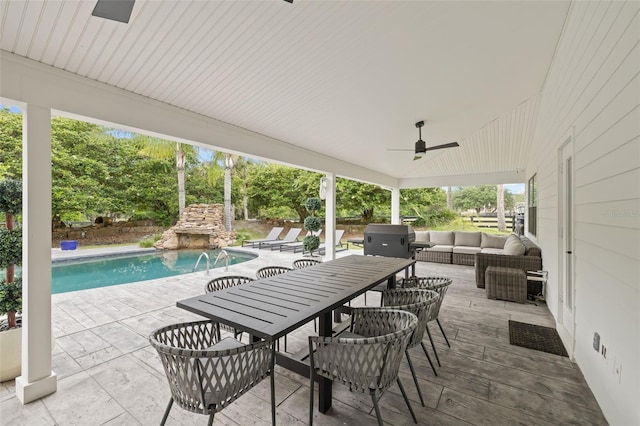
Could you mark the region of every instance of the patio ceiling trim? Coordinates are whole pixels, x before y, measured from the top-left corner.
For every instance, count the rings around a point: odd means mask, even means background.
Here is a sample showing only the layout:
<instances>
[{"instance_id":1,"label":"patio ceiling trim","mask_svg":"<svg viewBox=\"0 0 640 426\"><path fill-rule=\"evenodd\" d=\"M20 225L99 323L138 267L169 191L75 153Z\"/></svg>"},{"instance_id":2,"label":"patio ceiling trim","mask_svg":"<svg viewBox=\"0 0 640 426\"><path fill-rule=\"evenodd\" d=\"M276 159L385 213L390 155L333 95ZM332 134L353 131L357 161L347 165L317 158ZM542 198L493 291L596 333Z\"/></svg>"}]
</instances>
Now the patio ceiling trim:
<instances>
[{"instance_id":1,"label":"patio ceiling trim","mask_svg":"<svg viewBox=\"0 0 640 426\"><path fill-rule=\"evenodd\" d=\"M0 50L0 98L46 107L59 111L63 115L100 124L210 148L263 159L321 172L329 172L344 177L388 187L398 187L398 179L313 151L205 116L191 112L49 66Z\"/></svg>"},{"instance_id":2,"label":"patio ceiling trim","mask_svg":"<svg viewBox=\"0 0 640 426\"><path fill-rule=\"evenodd\" d=\"M399 188L417 188L455 186L478 185L494 185L499 184L522 183L526 181L526 174L524 170L515 170L511 172L486 173L466 175L450 176L438 176L418 178L400 179Z\"/></svg>"}]
</instances>

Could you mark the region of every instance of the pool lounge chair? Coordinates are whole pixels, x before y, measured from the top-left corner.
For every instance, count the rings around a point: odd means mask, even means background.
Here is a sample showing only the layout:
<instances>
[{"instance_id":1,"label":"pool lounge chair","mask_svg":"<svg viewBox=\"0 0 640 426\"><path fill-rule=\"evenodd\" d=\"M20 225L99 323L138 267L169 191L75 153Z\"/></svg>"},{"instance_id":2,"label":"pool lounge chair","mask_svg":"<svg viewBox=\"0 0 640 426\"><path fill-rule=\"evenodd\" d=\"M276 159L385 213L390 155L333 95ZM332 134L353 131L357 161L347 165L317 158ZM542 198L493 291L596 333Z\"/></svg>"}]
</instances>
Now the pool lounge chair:
<instances>
[{"instance_id":1,"label":"pool lounge chair","mask_svg":"<svg viewBox=\"0 0 640 426\"><path fill-rule=\"evenodd\" d=\"M275 241L283 230L283 227L273 227L269 233L264 239L244 240L242 242L242 247L250 244L253 249L262 242L271 241Z\"/></svg>"},{"instance_id":2,"label":"pool lounge chair","mask_svg":"<svg viewBox=\"0 0 640 426\"><path fill-rule=\"evenodd\" d=\"M287 251L292 251L293 253L304 252L304 241L295 241L293 242L283 243L279 245L280 252ZM308 231L306 235L311 235L315 234L317 236L321 236L322 230L317 231Z\"/></svg>"},{"instance_id":3,"label":"pool lounge chair","mask_svg":"<svg viewBox=\"0 0 640 426\"><path fill-rule=\"evenodd\" d=\"M343 230L336 230L335 232L336 252L342 251L348 249L348 243L343 243L341 240L345 231ZM326 248L325 243L322 243L318 249L318 253L321 255L325 255Z\"/></svg>"},{"instance_id":4,"label":"pool lounge chair","mask_svg":"<svg viewBox=\"0 0 640 426\"><path fill-rule=\"evenodd\" d=\"M272 251L274 247L278 248L280 244L290 242L295 242L300 234L303 228L291 228L288 232L283 239L279 240L258 242L258 248L262 249L263 248L271 248Z\"/></svg>"}]
</instances>

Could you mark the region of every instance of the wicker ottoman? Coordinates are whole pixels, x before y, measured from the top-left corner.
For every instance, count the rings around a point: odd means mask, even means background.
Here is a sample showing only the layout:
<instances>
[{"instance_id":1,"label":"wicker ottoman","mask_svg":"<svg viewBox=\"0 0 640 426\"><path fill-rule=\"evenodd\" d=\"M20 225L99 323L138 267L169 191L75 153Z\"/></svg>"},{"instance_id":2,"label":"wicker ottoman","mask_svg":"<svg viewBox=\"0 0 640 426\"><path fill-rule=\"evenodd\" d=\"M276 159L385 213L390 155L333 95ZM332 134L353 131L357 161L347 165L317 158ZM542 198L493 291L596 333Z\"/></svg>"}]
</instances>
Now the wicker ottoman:
<instances>
[{"instance_id":1,"label":"wicker ottoman","mask_svg":"<svg viewBox=\"0 0 640 426\"><path fill-rule=\"evenodd\" d=\"M485 282L487 298L492 299L498 299L512 301L519 303L525 303L527 298L527 277L525 271L520 269L492 266L488 266L485 272Z\"/></svg>"}]
</instances>

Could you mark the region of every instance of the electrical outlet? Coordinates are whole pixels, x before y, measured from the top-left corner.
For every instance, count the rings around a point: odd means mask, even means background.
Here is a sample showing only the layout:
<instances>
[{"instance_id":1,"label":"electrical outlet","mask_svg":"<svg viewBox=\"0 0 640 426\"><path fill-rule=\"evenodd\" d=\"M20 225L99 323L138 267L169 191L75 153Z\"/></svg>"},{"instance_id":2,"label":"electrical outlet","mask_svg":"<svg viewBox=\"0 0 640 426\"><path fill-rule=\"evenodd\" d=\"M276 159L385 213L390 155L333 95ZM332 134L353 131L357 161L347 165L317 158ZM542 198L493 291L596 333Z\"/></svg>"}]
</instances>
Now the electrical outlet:
<instances>
[{"instance_id":1,"label":"electrical outlet","mask_svg":"<svg viewBox=\"0 0 640 426\"><path fill-rule=\"evenodd\" d=\"M622 365L620 360L616 357L616 358L614 361L614 373L617 378L619 384L620 382L621 384Z\"/></svg>"},{"instance_id":2,"label":"electrical outlet","mask_svg":"<svg viewBox=\"0 0 640 426\"><path fill-rule=\"evenodd\" d=\"M596 352L599 352L600 348L600 337L599 333L595 332L594 331L593 342L593 347Z\"/></svg>"}]
</instances>

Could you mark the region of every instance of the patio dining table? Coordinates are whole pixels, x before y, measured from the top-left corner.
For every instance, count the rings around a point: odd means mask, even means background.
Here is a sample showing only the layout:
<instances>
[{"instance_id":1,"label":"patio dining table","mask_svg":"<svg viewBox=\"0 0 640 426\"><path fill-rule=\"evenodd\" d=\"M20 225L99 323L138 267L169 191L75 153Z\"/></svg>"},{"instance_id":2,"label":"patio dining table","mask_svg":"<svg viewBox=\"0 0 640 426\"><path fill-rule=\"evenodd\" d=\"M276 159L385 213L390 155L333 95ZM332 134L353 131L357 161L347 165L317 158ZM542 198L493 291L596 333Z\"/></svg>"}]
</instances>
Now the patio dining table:
<instances>
[{"instance_id":1,"label":"patio dining table","mask_svg":"<svg viewBox=\"0 0 640 426\"><path fill-rule=\"evenodd\" d=\"M309 267L250 282L226 289L197 296L177 302L177 306L210 319L249 333L254 338L274 341L317 317L319 321L318 335L329 337L332 333L331 311L341 307L354 298L381 283L387 281L389 289L395 287L396 274L412 266L416 260L387 257L351 255ZM277 351L275 361L280 365L309 378L308 353L297 356ZM332 385L330 380L319 377L319 409L323 414L331 407Z\"/></svg>"}]
</instances>

